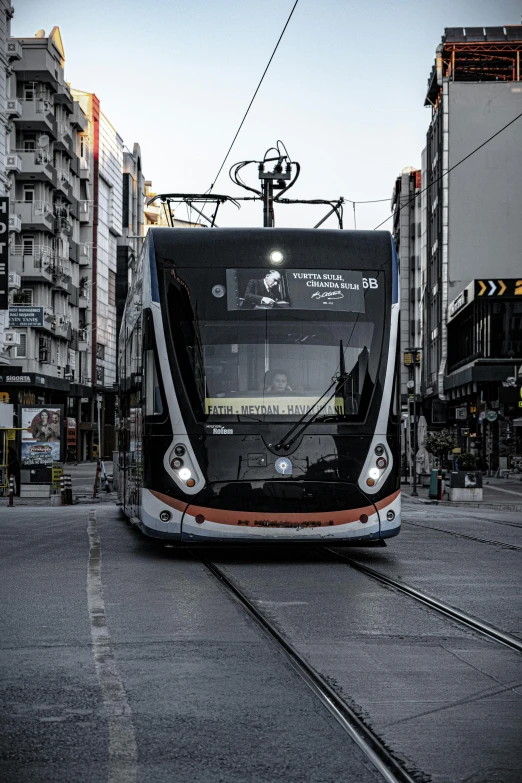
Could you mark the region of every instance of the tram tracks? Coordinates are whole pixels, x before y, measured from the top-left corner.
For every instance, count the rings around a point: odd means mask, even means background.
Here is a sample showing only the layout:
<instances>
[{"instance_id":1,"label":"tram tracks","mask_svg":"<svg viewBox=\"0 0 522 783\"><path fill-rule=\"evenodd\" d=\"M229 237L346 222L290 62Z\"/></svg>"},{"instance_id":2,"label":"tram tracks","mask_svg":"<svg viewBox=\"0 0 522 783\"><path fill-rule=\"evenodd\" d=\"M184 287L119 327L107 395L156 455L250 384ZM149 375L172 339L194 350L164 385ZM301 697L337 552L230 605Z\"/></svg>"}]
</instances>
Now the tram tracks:
<instances>
[{"instance_id":1,"label":"tram tracks","mask_svg":"<svg viewBox=\"0 0 522 783\"><path fill-rule=\"evenodd\" d=\"M343 563L385 585L394 588L398 591L412 598L440 614L482 635L491 640L518 652L522 652L522 641L485 622L481 621L462 611L444 602L430 596L409 585L388 576L374 569L360 563L348 556L328 547L321 547L318 551L329 556L333 559Z\"/></svg>"},{"instance_id":2,"label":"tram tracks","mask_svg":"<svg viewBox=\"0 0 522 783\"><path fill-rule=\"evenodd\" d=\"M393 755L382 741L328 683L325 678L316 671L298 651L295 647L255 605L222 569L193 550L192 555L202 563L207 569L234 598L277 647L306 684L360 749L387 783L416 783L415 779Z\"/></svg>"},{"instance_id":3,"label":"tram tracks","mask_svg":"<svg viewBox=\"0 0 522 783\"><path fill-rule=\"evenodd\" d=\"M402 524L430 530L470 540L497 546L517 551L522 551L522 547L514 544L492 540L458 532L438 528L428 525L403 520Z\"/></svg>"}]
</instances>

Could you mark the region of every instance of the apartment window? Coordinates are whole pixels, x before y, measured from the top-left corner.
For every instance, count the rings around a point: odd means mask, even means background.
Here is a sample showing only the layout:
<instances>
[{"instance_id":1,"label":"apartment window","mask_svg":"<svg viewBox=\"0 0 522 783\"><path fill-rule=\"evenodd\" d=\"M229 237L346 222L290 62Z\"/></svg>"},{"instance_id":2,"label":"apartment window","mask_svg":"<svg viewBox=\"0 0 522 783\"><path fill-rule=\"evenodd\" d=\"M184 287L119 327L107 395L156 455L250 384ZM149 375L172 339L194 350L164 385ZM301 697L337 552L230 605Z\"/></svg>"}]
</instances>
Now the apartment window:
<instances>
[{"instance_id":1,"label":"apartment window","mask_svg":"<svg viewBox=\"0 0 522 783\"><path fill-rule=\"evenodd\" d=\"M26 305L33 306L33 289L22 289L14 294L13 303L20 305Z\"/></svg>"},{"instance_id":2,"label":"apartment window","mask_svg":"<svg viewBox=\"0 0 522 783\"><path fill-rule=\"evenodd\" d=\"M116 304L116 273L109 269L108 286L108 298L109 304L115 306Z\"/></svg>"},{"instance_id":3,"label":"apartment window","mask_svg":"<svg viewBox=\"0 0 522 783\"><path fill-rule=\"evenodd\" d=\"M36 144L35 139L27 138L23 140L23 147L24 151L34 151L36 147Z\"/></svg>"},{"instance_id":4,"label":"apartment window","mask_svg":"<svg viewBox=\"0 0 522 783\"><path fill-rule=\"evenodd\" d=\"M34 237L23 237L22 244L22 252L23 256L30 256L34 255Z\"/></svg>"},{"instance_id":5,"label":"apartment window","mask_svg":"<svg viewBox=\"0 0 522 783\"><path fill-rule=\"evenodd\" d=\"M16 346L16 358L26 358L27 354L27 333L20 333L20 344Z\"/></svg>"},{"instance_id":6,"label":"apartment window","mask_svg":"<svg viewBox=\"0 0 522 783\"><path fill-rule=\"evenodd\" d=\"M35 199L35 187L31 185L23 185L23 201L26 203L33 203Z\"/></svg>"},{"instance_id":7,"label":"apartment window","mask_svg":"<svg viewBox=\"0 0 522 783\"><path fill-rule=\"evenodd\" d=\"M105 358L105 347L102 343L97 343L96 346L96 358L99 360L104 360Z\"/></svg>"},{"instance_id":8,"label":"apartment window","mask_svg":"<svg viewBox=\"0 0 522 783\"><path fill-rule=\"evenodd\" d=\"M24 88L24 97L25 101L34 101L35 99L35 90L34 85L25 85Z\"/></svg>"},{"instance_id":9,"label":"apartment window","mask_svg":"<svg viewBox=\"0 0 522 783\"><path fill-rule=\"evenodd\" d=\"M80 157L86 158L86 151L87 145L85 136L80 136Z\"/></svg>"}]
</instances>

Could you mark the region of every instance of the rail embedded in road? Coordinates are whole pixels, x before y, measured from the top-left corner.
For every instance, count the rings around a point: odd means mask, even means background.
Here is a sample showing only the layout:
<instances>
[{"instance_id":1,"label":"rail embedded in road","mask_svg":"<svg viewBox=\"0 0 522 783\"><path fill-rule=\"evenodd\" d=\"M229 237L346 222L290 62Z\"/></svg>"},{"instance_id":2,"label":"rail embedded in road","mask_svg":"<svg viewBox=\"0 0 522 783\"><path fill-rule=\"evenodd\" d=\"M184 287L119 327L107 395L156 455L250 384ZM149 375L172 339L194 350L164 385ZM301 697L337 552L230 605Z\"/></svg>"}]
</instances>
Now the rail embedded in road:
<instances>
[{"instance_id":1,"label":"rail embedded in road","mask_svg":"<svg viewBox=\"0 0 522 783\"><path fill-rule=\"evenodd\" d=\"M411 597L443 615L481 634L486 637L518 652L522 652L522 641L490 625L471 616L452 606L425 594L415 588L389 577L382 573L360 563L347 556L327 547L323 547L319 551L326 553L333 558L345 563L351 567Z\"/></svg>"},{"instance_id":2,"label":"rail embedded in road","mask_svg":"<svg viewBox=\"0 0 522 783\"><path fill-rule=\"evenodd\" d=\"M387 783L415 783L415 780L390 752L378 736L371 731L356 713L341 698L330 686L323 677L314 670L295 648L257 608L219 567L192 550L193 556L201 562L234 597L262 629L269 638L277 644L279 650L287 659L295 670L371 762Z\"/></svg>"}]
</instances>

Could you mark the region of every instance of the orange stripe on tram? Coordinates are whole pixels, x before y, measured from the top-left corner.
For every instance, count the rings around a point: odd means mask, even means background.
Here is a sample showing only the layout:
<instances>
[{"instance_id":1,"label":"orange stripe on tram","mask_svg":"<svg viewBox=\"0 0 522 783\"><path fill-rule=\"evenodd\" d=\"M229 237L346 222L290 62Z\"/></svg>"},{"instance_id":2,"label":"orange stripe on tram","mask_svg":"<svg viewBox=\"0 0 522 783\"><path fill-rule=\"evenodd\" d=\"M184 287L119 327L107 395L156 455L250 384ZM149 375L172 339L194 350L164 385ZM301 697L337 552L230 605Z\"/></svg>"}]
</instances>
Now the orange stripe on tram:
<instances>
[{"instance_id":1,"label":"orange stripe on tram","mask_svg":"<svg viewBox=\"0 0 522 783\"><path fill-rule=\"evenodd\" d=\"M309 524L317 527L342 525L358 521L363 514L370 516L375 513L375 507L379 510L389 505L399 496L400 492L398 491L372 505L348 510L328 512L322 512L314 514L290 513L246 512L203 507L186 503L154 490L149 490L157 499L183 513L190 510L190 515L194 517L201 515L207 521L220 524L240 526L259 526L260 517L268 524L296 526Z\"/></svg>"}]
</instances>

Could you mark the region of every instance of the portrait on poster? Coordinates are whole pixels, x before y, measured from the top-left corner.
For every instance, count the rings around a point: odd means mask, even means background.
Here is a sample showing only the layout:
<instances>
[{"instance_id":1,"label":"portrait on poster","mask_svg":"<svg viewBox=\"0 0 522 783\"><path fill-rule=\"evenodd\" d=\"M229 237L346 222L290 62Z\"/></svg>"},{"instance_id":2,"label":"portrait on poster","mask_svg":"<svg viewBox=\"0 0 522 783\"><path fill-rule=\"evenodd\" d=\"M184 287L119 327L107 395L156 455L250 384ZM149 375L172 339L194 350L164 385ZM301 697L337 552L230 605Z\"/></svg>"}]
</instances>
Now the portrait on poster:
<instances>
[{"instance_id":1,"label":"portrait on poster","mask_svg":"<svg viewBox=\"0 0 522 783\"><path fill-rule=\"evenodd\" d=\"M41 465L47 465L55 461L60 461L61 455L63 416L63 406L48 405L50 406L34 406L21 408L21 425L23 429L21 436L21 461L24 466Z\"/></svg>"}]
</instances>

